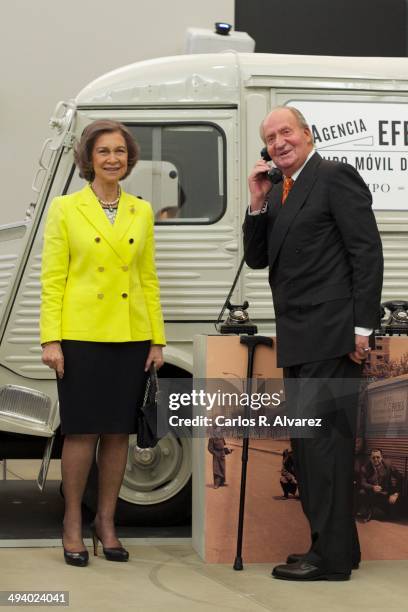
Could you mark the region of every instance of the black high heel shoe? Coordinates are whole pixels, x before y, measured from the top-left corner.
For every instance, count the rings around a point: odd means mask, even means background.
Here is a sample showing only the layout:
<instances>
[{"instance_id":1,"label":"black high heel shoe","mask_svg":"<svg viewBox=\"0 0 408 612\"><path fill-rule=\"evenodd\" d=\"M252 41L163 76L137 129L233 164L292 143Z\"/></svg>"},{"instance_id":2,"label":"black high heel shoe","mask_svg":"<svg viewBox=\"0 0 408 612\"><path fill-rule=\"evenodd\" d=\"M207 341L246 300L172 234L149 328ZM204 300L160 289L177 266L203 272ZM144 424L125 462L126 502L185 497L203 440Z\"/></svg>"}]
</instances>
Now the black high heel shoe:
<instances>
[{"instance_id":1,"label":"black high heel shoe","mask_svg":"<svg viewBox=\"0 0 408 612\"><path fill-rule=\"evenodd\" d=\"M65 562L69 565L80 567L84 567L88 565L89 558L89 554L87 550L76 552L71 552L66 550L62 540L64 555Z\"/></svg>"},{"instance_id":2,"label":"black high heel shoe","mask_svg":"<svg viewBox=\"0 0 408 612\"><path fill-rule=\"evenodd\" d=\"M97 534L95 525L93 524L91 527L92 536L94 552L94 556L98 556L98 546L99 542L101 542L105 558L109 561L122 562L127 562L129 559L129 554L127 550L122 547L106 548L103 545L102 541Z\"/></svg>"}]
</instances>

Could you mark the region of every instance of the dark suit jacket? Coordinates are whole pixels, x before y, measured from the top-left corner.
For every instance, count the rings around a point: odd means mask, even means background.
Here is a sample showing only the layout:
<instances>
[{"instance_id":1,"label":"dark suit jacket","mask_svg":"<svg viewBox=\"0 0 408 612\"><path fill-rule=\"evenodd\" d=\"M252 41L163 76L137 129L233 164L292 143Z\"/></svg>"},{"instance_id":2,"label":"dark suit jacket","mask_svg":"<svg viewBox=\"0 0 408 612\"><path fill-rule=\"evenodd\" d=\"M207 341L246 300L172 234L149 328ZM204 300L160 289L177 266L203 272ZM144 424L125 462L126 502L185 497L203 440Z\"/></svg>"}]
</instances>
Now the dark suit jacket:
<instances>
[{"instance_id":1,"label":"dark suit jacket","mask_svg":"<svg viewBox=\"0 0 408 612\"><path fill-rule=\"evenodd\" d=\"M360 476L361 480L361 487L368 492L373 490L374 485L380 485L383 490L382 492L390 495L396 492L401 493L402 489L402 474L390 463L382 460L382 476L378 479L376 471L370 460L362 467Z\"/></svg>"},{"instance_id":2,"label":"dark suit jacket","mask_svg":"<svg viewBox=\"0 0 408 612\"><path fill-rule=\"evenodd\" d=\"M347 164L323 160L316 152L300 173L284 205L281 205L282 183L273 186L268 195L268 212L255 216L247 215L244 224L244 239L245 261L250 268L263 268L269 265L269 277L276 317L278 366L284 367L342 356L355 349L354 326L376 328L379 322L383 267L382 247L374 215L371 208L372 202L370 191L356 170Z\"/></svg>"}]
</instances>

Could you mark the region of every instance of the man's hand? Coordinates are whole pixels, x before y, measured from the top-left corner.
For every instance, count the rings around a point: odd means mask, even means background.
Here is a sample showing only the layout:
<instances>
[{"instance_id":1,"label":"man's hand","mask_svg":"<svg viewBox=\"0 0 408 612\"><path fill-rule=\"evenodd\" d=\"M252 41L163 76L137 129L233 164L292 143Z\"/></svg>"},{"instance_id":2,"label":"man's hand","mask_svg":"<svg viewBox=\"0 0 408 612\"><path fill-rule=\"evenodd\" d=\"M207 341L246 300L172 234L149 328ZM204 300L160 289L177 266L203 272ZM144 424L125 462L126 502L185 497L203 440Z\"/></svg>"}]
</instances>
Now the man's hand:
<instances>
[{"instance_id":1,"label":"man's hand","mask_svg":"<svg viewBox=\"0 0 408 612\"><path fill-rule=\"evenodd\" d=\"M394 494L390 495L388 500L391 505L395 504L398 499L400 493L396 492Z\"/></svg>"},{"instance_id":2,"label":"man's hand","mask_svg":"<svg viewBox=\"0 0 408 612\"><path fill-rule=\"evenodd\" d=\"M150 348L147 359L145 365L145 372L149 371L148 370L153 362L158 370L162 366L164 362L162 346L160 345L152 345Z\"/></svg>"},{"instance_id":3,"label":"man's hand","mask_svg":"<svg viewBox=\"0 0 408 612\"><path fill-rule=\"evenodd\" d=\"M64 358L60 342L56 341L45 344L43 348L42 359L43 363L49 367L55 370L58 377L62 379L64 375Z\"/></svg>"},{"instance_id":4,"label":"man's hand","mask_svg":"<svg viewBox=\"0 0 408 612\"><path fill-rule=\"evenodd\" d=\"M251 173L248 178L248 184L251 195L250 208L251 206L251 212L260 211L264 204L266 196L271 189L272 185L266 174L270 169L270 165L261 158L255 165Z\"/></svg>"},{"instance_id":5,"label":"man's hand","mask_svg":"<svg viewBox=\"0 0 408 612\"><path fill-rule=\"evenodd\" d=\"M362 364L367 358L370 350L369 345L369 336L364 336L356 334L355 337L355 350L348 354L349 358L353 361L358 364Z\"/></svg>"},{"instance_id":6,"label":"man's hand","mask_svg":"<svg viewBox=\"0 0 408 612\"><path fill-rule=\"evenodd\" d=\"M373 485L373 491L376 493L380 493L382 491L382 487L379 485Z\"/></svg>"}]
</instances>

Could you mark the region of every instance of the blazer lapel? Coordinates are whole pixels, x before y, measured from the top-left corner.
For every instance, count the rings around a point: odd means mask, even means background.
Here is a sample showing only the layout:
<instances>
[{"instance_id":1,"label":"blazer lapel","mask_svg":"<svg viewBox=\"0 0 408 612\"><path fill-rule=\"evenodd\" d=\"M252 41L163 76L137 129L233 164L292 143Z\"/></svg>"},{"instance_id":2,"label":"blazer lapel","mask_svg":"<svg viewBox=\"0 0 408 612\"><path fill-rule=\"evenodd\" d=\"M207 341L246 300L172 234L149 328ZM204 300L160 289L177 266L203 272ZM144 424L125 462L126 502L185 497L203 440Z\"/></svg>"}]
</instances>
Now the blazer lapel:
<instances>
[{"instance_id":1,"label":"blazer lapel","mask_svg":"<svg viewBox=\"0 0 408 612\"><path fill-rule=\"evenodd\" d=\"M322 157L316 152L310 159L296 180L285 202L275 220L269 239L269 243L271 247L269 255L269 266L272 267L281 248L291 224L302 207L317 177L317 169L320 164ZM282 185L276 192L282 193Z\"/></svg>"},{"instance_id":2,"label":"blazer lapel","mask_svg":"<svg viewBox=\"0 0 408 612\"><path fill-rule=\"evenodd\" d=\"M135 204L135 199L123 191L116 219L113 228L114 234L119 241L123 240L133 222L135 221L140 213L140 211L137 206L137 201Z\"/></svg>"},{"instance_id":3,"label":"blazer lapel","mask_svg":"<svg viewBox=\"0 0 408 612\"><path fill-rule=\"evenodd\" d=\"M106 216L95 195L88 185L79 192L79 200L77 206L79 211L94 228L96 232L96 236L102 236L114 251L119 258L125 263L127 264L126 251L120 243L112 225Z\"/></svg>"}]
</instances>

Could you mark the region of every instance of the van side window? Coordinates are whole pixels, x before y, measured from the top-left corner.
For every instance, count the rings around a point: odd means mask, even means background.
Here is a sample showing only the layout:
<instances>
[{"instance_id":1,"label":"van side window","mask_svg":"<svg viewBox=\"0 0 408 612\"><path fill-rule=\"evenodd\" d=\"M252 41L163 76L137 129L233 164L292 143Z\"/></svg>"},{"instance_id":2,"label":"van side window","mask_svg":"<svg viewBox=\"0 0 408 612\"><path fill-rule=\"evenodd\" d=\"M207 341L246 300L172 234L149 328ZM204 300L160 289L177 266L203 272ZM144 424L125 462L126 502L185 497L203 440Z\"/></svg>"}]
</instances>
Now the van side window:
<instances>
[{"instance_id":1,"label":"van side window","mask_svg":"<svg viewBox=\"0 0 408 612\"><path fill-rule=\"evenodd\" d=\"M225 137L220 128L211 124L127 125L132 131L141 149L140 159L132 173L124 182L124 189L151 202L154 209L157 224L208 224L213 223L221 217L226 207L225 188L225 176L224 163Z\"/></svg>"}]
</instances>

